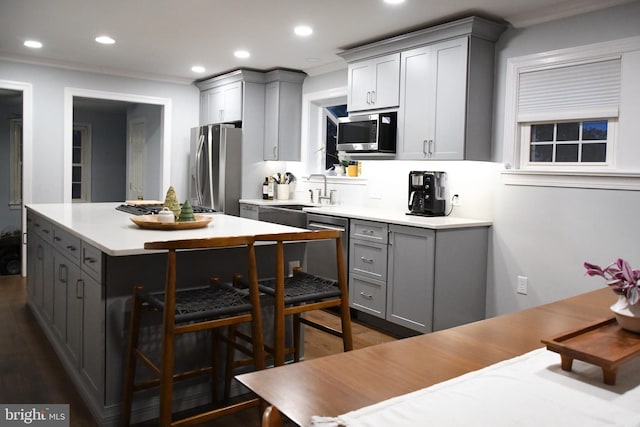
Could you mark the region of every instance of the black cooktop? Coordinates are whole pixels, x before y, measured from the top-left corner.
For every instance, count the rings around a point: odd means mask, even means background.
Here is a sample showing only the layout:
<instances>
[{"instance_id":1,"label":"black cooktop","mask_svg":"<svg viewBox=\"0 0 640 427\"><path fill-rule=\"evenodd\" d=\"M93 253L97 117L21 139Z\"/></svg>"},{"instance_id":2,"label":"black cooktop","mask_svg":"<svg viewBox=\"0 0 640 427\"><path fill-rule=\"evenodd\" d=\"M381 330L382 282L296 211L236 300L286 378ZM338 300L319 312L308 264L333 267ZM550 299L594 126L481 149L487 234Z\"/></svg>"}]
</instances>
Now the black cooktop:
<instances>
[{"instance_id":1,"label":"black cooktop","mask_svg":"<svg viewBox=\"0 0 640 427\"><path fill-rule=\"evenodd\" d=\"M144 205L136 206L127 204L123 204L116 207L116 210L118 210L135 215L145 215L156 214L162 210L163 206L162 204L156 204ZM211 208L196 206L192 206L194 213L213 213L216 211Z\"/></svg>"}]
</instances>

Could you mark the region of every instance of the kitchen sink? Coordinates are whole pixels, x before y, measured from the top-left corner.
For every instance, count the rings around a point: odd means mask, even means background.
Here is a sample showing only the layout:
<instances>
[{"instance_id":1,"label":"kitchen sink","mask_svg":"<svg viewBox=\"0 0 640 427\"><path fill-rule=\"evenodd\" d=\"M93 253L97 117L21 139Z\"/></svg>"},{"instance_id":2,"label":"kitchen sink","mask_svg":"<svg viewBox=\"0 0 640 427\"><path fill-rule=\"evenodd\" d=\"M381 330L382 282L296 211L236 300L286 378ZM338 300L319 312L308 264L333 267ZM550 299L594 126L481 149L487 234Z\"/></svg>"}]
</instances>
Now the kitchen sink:
<instances>
[{"instance_id":1,"label":"kitchen sink","mask_svg":"<svg viewBox=\"0 0 640 427\"><path fill-rule=\"evenodd\" d=\"M306 228L306 213L302 210L309 205L297 204L292 204L290 205L266 206L260 206L258 220L301 228Z\"/></svg>"}]
</instances>

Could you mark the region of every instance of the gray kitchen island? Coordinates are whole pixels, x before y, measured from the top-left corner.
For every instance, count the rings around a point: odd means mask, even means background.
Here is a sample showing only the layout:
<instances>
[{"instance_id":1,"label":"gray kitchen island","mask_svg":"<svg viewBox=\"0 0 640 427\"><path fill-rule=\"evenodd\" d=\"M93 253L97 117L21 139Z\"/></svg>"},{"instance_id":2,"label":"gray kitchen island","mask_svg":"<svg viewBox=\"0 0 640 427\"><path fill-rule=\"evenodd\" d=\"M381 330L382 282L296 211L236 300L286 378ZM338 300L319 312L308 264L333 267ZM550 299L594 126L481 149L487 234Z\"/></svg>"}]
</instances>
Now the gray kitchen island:
<instances>
[{"instance_id":1,"label":"gray kitchen island","mask_svg":"<svg viewBox=\"0 0 640 427\"><path fill-rule=\"evenodd\" d=\"M133 285L142 284L148 290L164 289L166 254L143 249L145 242L302 231L296 228L220 214L212 214L213 220L204 228L188 230L157 230L141 229L130 220L131 215L116 210L118 203L31 204L27 206L27 286L29 306L72 380L99 424L105 426L120 425L123 371L131 296ZM234 249L217 249L215 254L216 266L211 265L210 251L191 251L181 252L179 276L180 282L187 285L207 281L212 274L228 281L233 273L246 273L245 257L237 254ZM176 388L176 411L206 403L210 400L209 386L203 382L193 381ZM133 422L157 417L157 393L140 393L134 403ZM274 275L274 251L271 245L256 246L259 276ZM208 340L194 338L186 346L196 355L206 355L210 350ZM304 261L304 245L288 245L285 255L286 261ZM154 334L154 325L150 325L150 335Z\"/></svg>"}]
</instances>

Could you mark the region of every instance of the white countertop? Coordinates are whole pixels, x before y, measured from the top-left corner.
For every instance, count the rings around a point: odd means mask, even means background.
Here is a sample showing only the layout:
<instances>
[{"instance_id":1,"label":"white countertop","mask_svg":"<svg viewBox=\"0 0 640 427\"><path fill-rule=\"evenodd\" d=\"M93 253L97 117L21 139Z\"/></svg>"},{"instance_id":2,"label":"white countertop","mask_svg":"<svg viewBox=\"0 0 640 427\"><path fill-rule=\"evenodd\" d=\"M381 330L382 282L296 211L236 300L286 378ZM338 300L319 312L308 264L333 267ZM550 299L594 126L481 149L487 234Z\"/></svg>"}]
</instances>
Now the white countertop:
<instances>
[{"instance_id":1,"label":"white countertop","mask_svg":"<svg viewBox=\"0 0 640 427\"><path fill-rule=\"evenodd\" d=\"M392 224L412 226L433 229L444 229L478 227L492 226L492 222L487 220L455 217L450 216L430 217L423 216L407 215L405 211L401 211L374 209L347 205L337 205L315 204L293 200L279 200L243 199L239 202L263 206L294 205L302 205L309 206L303 209L306 212L324 214L349 218L383 222Z\"/></svg>"},{"instance_id":2,"label":"white countertop","mask_svg":"<svg viewBox=\"0 0 640 427\"><path fill-rule=\"evenodd\" d=\"M152 253L144 248L145 242L198 238L236 236L299 231L301 229L222 214L210 214L214 217L207 227L189 230L156 230L142 229L133 223L130 219L133 215L114 209L121 203L75 203L69 204L57 203L55 204L28 204L27 208L50 220L55 225L60 226L109 255L114 256L125 256Z\"/></svg>"}]
</instances>

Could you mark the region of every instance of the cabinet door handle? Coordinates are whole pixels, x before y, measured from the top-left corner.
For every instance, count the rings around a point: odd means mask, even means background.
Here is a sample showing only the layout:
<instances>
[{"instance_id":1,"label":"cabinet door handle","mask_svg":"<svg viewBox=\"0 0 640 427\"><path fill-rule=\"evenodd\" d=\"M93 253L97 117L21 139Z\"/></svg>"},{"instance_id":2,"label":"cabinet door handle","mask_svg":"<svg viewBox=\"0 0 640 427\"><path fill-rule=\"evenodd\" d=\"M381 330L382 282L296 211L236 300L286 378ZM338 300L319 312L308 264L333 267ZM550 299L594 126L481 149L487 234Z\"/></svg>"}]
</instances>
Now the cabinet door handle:
<instances>
[{"instance_id":1,"label":"cabinet door handle","mask_svg":"<svg viewBox=\"0 0 640 427\"><path fill-rule=\"evenodd\" d=\"M366 257L361 257L361 260L362 262L371 264L373 263L373 259L365 258Z\"/></svg>"},{"instance_id":2,"label":"cabinet door handle","mask_svg":"<svg viewBox=\"0 0 640 427\"><path fill-rule=\"evenodd\" d=\"M273 150L273 158L276 159L277 159L277 145L274 145Z\"/></svg>"},{"instance_id":3,"label":"cabinet door handle","mask_svg":"<svg viewBox=\"0 0 640 427\"><path fill-rule=\"evenodd\" d=\"M376 91L372 91L371 94L371 104L375 104L376 102Z\"/></svg>"},{"instance_id":4,"label":"cabinet door handle","mask_svg":"<svg viewBox=\"0 0 640 427\"><path fill-rule=\"evenodd\" d=\"M371 93L369 90L367 93L366 102L367 104L371 104Z\"/></svg>"},{"instance_id":5,"label":"cabinet door handle","mask_svg":"<svg viewBox=\"0 0 640 427\"><path fill-rule=\"evenodd\" d=\"M423 140L423 154L426 155L427 155L428 151L427 152L427 147L428 141L427 140Z\"/></svg>"},{"instance_id":6,"label":"cabinet door handle","mask_svg":"<svg viewBox=\"0 0 640 427\"><path fill-rule=\"evenodd\" d=\"M84 280L82 279L78 279L76 282L76 298L79 299L83 299L84 295Z\"/></svg>"},{"instance_id":7,"label":"cabinet door handle","mask_svg":"<svg viewBox=\"0 0 640 427\"><path fill-rule=\"evenodd\" d=\"M433 141L432 139L428 141L428 152L429 156L433 155Z\"/></svg>"},{"instance_id":8,"label":"cabinet door handle","mask_svg":"<svg viewBox=\"0 0 640 427\"><path fill-rule=\"evenodd\" d=\"M373 295L367 294L361 291L360 294L363 297L367 299L371 300L373 299Z\"/></svg>"},{"instance_id":9,"label":"cabinet door handle","mask_svg":"<svg viewBox=\"0 0 640 427\"><path fill-rule=\"evenodd\" d=\"M60 264L59 266L58 273L58 277L60 282L66 284L67 282L68 269L66 265L64 264ZM64 274L63 272L64 270Z\"/></svg>"}]
</instances>

